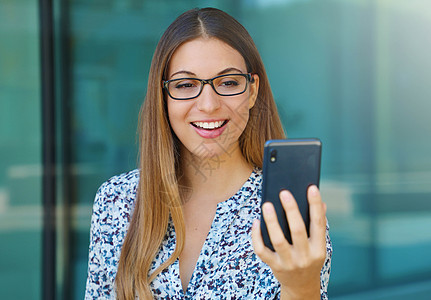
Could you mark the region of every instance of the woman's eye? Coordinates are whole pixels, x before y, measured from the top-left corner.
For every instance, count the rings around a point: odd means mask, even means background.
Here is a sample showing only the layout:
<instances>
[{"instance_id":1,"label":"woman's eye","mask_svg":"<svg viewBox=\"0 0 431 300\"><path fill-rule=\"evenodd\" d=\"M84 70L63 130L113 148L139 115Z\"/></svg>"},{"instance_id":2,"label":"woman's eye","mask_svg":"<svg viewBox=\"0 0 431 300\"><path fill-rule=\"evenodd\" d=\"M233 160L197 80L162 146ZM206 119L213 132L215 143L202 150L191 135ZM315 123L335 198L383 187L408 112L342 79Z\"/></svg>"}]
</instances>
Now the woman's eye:
<instances>
[{"instance_id":1,"label":"woman's eye","mask_svg":"<svg viewBox=\"0 0 431 300\"><path fill-rule=\"evenodd\" d=\"M178 84L174 87L178 89L183 89L192 87L192 85L188 83L184 84Z\"/></svg>"},{"instance_id":2,"label":"woman's eye","mask_svg":"<svg viewBox=\"0 0 431 300\"><path fill-rule=\"evenodd\" d=\"M235 87L239 85L239 83L237 81L233 80L228 80L221 82L221 84L220 85L224 87Z\"/></svg>"},{"instance_id":3,"label":"woman's eye","mask_svg":"<svg viewBox=\"0 0 431 300\"><path fill-rule=\"evenodd\" d=\"M178 82L180 83L176 83L174 87L177 89L185 89L192 88L196 87L196 84L192 82Z\"/></svg>"}]
</instances>

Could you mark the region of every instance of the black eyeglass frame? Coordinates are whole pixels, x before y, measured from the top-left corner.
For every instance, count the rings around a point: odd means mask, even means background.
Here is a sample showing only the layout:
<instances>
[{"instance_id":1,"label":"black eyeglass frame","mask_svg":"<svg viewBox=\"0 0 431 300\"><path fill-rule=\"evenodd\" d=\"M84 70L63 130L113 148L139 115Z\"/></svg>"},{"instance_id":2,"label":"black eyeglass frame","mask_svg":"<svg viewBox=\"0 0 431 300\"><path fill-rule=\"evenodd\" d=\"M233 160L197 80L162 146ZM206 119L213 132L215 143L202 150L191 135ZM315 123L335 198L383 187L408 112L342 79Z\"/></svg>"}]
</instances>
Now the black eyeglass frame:
<instances>
[{"instance_id":1,"label":"black eyeglass frame","mask_svg":"<svg viewBox=\"0 0 431 300\"><path fill-rule=\"evenodd\" d=\"M244 73L239 73L237 74L225 74L214 77L210 79L202 79L189 77L183 78L179 78L168 80L163 81L162 84L163 87L171 98L175 100L190 100L199 97L202 92L203 88L205 84L209 84L217 95L224 96L234 96L242 94L247 90L249 83L253 83L254 81L253 74L251 73L242 74ZM172 82L178 81L181 80L196 80L200 82L201 84L200 90L198 94L196 96L187 98L181 98L173 97L169 91L168 86L168 84ZM238 76L236 75L242 76L246 78L246 84L244 90L240 92L233 94L222 94L218 92L214 86L213 81L221 77L234 76Z\"/></svg>"}]
</instances>

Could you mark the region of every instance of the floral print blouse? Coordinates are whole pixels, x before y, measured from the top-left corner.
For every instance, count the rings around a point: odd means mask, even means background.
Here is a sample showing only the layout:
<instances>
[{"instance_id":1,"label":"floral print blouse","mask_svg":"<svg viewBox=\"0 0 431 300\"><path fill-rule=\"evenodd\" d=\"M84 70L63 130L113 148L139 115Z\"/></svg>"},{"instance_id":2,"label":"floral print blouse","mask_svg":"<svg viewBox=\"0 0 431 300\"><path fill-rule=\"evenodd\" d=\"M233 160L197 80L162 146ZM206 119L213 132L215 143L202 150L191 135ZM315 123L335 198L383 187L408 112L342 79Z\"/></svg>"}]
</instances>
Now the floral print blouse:
<instances>
[{"instance_id":1,"label":"floral print blouse","mask_svg":"<svg viewBox=\"0 0 431 300\"><path fill-rule=\"evenodd\" d=\"M255 169L249 178L235 195L225 201L218 204L215 216L186 291L183 291L179 274L179 264L178 259L154 279L151 284L154 299L280 299L280 285L268 265L262 262L254 253L251 241L251 231L253 220L260 217L261 188L262 174L260 169ZM115 278L121 250L133 211L140 171L135 170L112 178L101 186L96 195L92 214L88 272L85 299L115 299ZM154 270L173 253L175 246L175 231L172 223L169 223L166 235L154 260L150 272ZM327 292L330 270L332 248L328 233L329 228L327 224L326 242L327 252L326 260L321 271L321 299L327 299Z\"/></svg>"}]
</instances>

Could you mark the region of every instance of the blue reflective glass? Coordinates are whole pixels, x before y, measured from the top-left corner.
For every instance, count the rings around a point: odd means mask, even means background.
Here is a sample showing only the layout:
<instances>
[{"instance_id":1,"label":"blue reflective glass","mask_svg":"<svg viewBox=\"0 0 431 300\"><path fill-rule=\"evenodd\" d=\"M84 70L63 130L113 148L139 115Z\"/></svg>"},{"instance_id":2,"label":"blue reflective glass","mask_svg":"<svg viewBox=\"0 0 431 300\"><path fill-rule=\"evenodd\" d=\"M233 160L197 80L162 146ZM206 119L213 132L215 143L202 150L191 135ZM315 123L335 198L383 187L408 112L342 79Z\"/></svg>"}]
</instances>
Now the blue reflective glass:
<instances>
[{"instance_id":1,"label":"blue reflective glass","mask_svg":"<svg viewBox=\"0 0 431 300\"><path fill-rule=\"evenodd\" d=\"M0 1L0 8L0 299L41 299L41 277L42 265L41 261L42 233L42 203L41 129L39 41L38 1L22 0L24 1Z\"/></svg>"}]
</instances>

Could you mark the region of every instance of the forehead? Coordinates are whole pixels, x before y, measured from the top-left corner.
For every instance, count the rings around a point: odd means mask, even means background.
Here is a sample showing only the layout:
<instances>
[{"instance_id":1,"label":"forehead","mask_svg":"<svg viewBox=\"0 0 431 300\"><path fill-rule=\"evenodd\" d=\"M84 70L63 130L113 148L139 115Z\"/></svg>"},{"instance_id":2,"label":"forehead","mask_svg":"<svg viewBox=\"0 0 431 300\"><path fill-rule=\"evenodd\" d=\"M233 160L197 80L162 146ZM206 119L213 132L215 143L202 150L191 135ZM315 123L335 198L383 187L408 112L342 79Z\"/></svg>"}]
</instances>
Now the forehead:
<instances>
[{"instance_id":1,"label":"forehead","mask_svg":"<svg viewBox=\"0 0 431 300\"><path fill-rule=\"evenodd\" d=\"M177 72L184 71L192 73L201 78L209 78L218 75L219 72L228 68L236 68L245 73L247 72L245 60L239 52L224 42L215 38L204 38L202 37L186 42L176 49L171 58L168 69L168 77Z\"/></svg>"}]
</instances>

